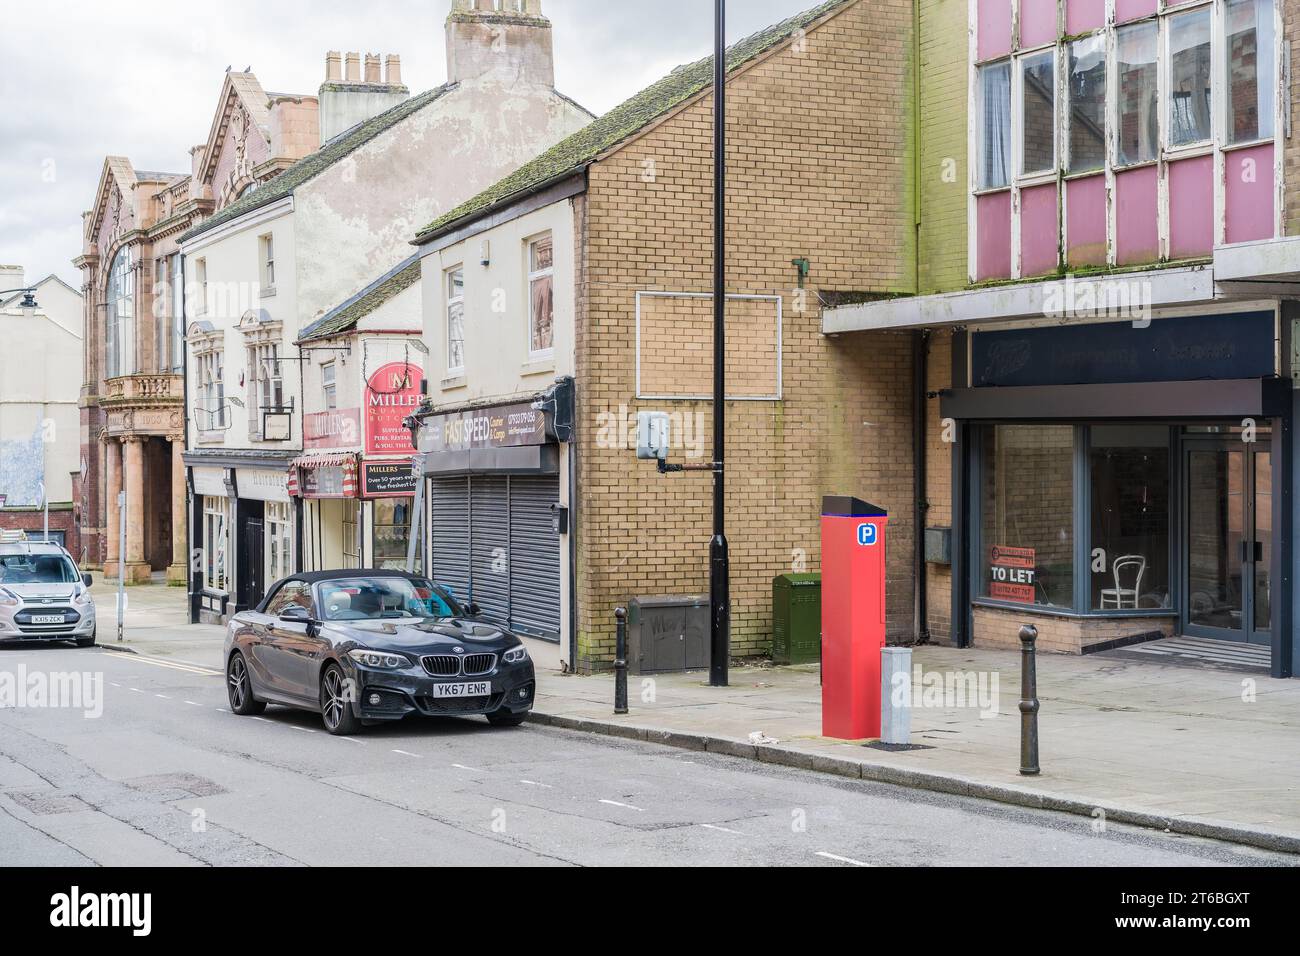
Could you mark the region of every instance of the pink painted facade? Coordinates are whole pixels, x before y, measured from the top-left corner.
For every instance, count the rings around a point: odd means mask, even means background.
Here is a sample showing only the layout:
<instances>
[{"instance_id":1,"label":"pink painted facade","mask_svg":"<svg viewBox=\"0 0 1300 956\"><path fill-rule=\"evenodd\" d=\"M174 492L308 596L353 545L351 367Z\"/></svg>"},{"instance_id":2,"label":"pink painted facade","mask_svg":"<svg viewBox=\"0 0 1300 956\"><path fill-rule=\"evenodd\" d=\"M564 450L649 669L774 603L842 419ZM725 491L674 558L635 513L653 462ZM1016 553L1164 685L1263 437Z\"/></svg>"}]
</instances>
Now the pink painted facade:
<instances>
[{"instance_id":1,"label":"pink painted facade","mask_svg":"<svg viewBox=\"0 0 1300 956\"><path fill-rule=\"evenodd\" d=\"M1054 272L1058 267L1059 236L1057 188L1054 183L1021 190L1020 226L1021 274L1025 276L1036 276Z\"/></svg>"},{"instance_id":2,"label":"pink painted facade","mask_svg":"<svg viewBox=\"0 0 1300 956\"><path fill-rule=\"evenodd\" d=\"M1107 194L1105 177L1100 175L1071 180L1066 183L1066 261L1069 268L1106 265L1107 216Z\"/></svg>"},{"instance_id":3,"label":"pink painted facade","mask_svg":"<svg viewBox=\"0 0 1300 956\"><path fill-rule=\"evenodd\" d=\"M1142 265L1209 258L1218 245L1274 238L1279 222L1273 131L1280 126L1274 94L1279 53L1269 0L1223 24L1226 0L1195 4L1197 10L1214 11L1214 19L1189 20L1176 10L1191 0L1113 0L1115 23L1106 24L1108 0L976 0L974 21L976 58L969 78L978 100L971 118L979 192L970 197L968 211L976 220L967 262L970 281L1030 278L1055 272L1063 255L1065 268ZM1185 35L1186 49L1168 41L1178 24L1188 30L1195 22L1214 22L1215 28ZM1138 33L1115 26L1146 19ZM1054 44L1055 71L1042 54Z\"/></svg>"}]
</instances>

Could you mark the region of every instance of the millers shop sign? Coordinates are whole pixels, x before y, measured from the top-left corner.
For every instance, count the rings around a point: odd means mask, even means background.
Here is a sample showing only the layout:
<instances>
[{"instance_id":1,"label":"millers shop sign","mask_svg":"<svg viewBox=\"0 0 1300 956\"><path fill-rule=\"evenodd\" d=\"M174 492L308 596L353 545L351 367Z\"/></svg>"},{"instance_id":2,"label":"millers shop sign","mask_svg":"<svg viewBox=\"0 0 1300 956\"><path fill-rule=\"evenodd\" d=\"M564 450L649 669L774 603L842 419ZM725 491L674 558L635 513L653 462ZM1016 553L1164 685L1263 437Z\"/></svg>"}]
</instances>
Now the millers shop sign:
<instances>
[{"instance_id":1,"label":"millers shop sign","mask_svg":"<svg viewBox=\"0 0 1300 956\"><path fill-rule=\"evenodd\" d=\"M532 408L532 402L515 404L432 416L425 421L424 432L428 445L424 450L434 453L484 449L543 445L547 443L545 411Z\"/></svg>"}]
</instances>

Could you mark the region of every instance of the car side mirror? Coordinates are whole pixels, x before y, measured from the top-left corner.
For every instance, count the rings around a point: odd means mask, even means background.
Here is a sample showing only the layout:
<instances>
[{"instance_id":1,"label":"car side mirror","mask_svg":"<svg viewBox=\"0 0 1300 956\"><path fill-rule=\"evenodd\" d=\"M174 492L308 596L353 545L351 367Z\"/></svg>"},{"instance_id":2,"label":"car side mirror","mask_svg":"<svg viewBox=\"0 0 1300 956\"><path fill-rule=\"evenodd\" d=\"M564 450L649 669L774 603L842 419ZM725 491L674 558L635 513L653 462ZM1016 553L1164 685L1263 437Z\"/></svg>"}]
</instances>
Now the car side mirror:
<instances>
[{"instance_id":1,"label":"car side mirror","mask_svg":"<svg viewBox=\"0 0 1300 956\"><path fill-rule=\"evenodd\" d=\"M82 579L83 585L88 588L92 585L93 581L92 576L88 573L82 573Z\"/></svg>"},{"instance_id":2,"label":"car side mirror","mask_svg":"<svg viewBox=\"0 0 1300 956\"><path fill-rule=\"evenodd\" d=\"M281 611L279 618L282 622L291 623L297 623L310 625L313 621L310 610L299 605L289 605Z\"/></svg>"},{"instance_id":3,"label":"car side mirror","mask_svg":"<svg viewBox=\"0 0 1300 956\"><path fill-rule=\"evenodd\" d=\"M466 605L465 609L469 616L476 617L481 613L481 607L475 603L471 603Z\"/></svg>"}]
</instances>

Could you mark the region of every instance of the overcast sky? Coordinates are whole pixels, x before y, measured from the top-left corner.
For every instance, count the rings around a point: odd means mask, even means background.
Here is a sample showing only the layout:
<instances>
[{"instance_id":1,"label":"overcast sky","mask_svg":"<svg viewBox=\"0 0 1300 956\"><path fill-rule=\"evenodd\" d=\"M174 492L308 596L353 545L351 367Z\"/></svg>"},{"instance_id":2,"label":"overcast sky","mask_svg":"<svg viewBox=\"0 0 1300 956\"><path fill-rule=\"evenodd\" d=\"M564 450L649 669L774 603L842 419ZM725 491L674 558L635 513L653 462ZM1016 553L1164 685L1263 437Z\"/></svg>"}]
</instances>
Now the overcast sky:
<instances>
[{"instance_id":1,"label":"overcast sky","mask_svg":"<svg viewBox=\"0 0 1300 956\"><path fill-rule=\"evenodd\" d=\"M400 53L405 83L416 93L445 80L443 21L451 0L232 0L200 5L188 0L6 0L0 27L0 199L0 263L24 265L30 283L54 272L79 289L80 275L70 262L81 250L81 213L91 205L105 154L126 155L139 170L188 172L188 149L206 140L227 65L238 71L250 66L268 92L315 93L323 77L326 50ZM713 3L709 0L543 0L543 9L554 25L557 87L598 115L684 62L698 59L711 51ZM729 5L729 43L814 4L818 0L733 0Z\"/></svg>"}]
</instances>

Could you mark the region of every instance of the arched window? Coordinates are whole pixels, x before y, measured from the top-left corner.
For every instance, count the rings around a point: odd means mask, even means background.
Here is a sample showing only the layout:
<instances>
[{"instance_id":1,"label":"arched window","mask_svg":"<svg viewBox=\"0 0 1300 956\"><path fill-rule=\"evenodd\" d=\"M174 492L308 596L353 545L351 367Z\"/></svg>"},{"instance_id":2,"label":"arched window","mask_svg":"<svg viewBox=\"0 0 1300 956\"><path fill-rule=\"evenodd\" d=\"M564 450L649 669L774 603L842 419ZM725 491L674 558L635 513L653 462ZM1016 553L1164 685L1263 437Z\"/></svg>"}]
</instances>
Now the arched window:
<instances>
[{"instance_id":1,"label":"arched window","mask_svg":"<svg viewBox=\"0 0 1300 956\"><path fill-rule=\"evenodd\" d=\"M135 299L134 278L129 249L125 247L116 254L110 273L106 307L106 379L135 373L134 329L135 325Z\"/></svg>"}]
</instances>

